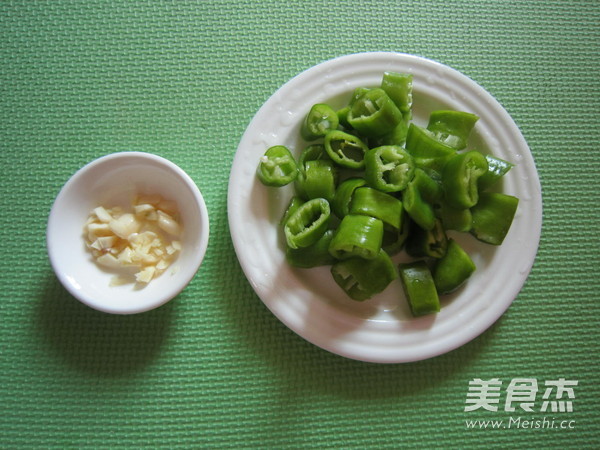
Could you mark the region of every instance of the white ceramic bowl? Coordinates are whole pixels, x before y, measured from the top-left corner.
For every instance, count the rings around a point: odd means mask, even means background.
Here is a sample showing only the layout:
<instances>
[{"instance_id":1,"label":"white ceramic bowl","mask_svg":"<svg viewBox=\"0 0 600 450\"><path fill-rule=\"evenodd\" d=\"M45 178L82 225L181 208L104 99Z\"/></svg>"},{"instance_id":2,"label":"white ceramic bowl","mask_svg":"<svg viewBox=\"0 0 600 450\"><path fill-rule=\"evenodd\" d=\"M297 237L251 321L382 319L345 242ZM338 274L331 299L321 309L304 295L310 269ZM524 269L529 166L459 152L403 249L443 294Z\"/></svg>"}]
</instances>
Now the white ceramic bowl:
<instances>
[{"instance_id":1,"label":"white ceramic bowl","mask_svg":"<svg viewBox=\"0 0 600 450\"><path fill-rule=\"evenodd\" d=\"M121 152L108 155L92 161L74 174L59 192L50 212L47 228L47 246L50 262L59 280L70 293L86 305L104 312L118 314L130 314L148 311L164 304L174 297L188 285L198 270L206 252L209 236L209 221L206 205L198 188L191 178L178 166L164 158L144 152ZM115 273L102 270L95 262L90 252L86 249L83 237L83 227L92 209L98 206L129 206L135 193L153 193L177 202L183 228L181 239L182 249L178 257L166 271L143 288L131 283L118 286L109 285Z\"/></svg>"},{"instance_id":2,"label":"white ceramic bowl","mask_svg":"<svg viewBox=\"0 0 600 450\"><path fill-rule=\"evenodd\" d=\"M388 363L422 360L453 350L479 335L503 314L518 294L532 267L540 238L542 215L541 189L532 155L519 129L507 112L489 93L468 77L440 63L412 55L378 52L344 56L322 63L303 72L285 84L267 100L253 118L241 139L231 170L228 197L228 216L234 247L246 276L259 297L280 320L305 339L333 353L359 360ZM478 269L464 287L442 300L442 309L439 314L418 318L412 318L399 282L394 282L382 293L365 302L356 302L349 299L333 281L328 267L309 269L293 269L285 262L283 238L277 225L292 195L292 187L267 188L258 181L255 173L260 156L272 145L287 145L297 156L306 144L299 136L300 125L313 103L328 102L337 108L346 105L355 87L377 87L384 71L413 73L413 122L426 127L431 110L450 109L470 112L480 116L468 145L514 163L515 167L504 177L501 191L519 197L520 201L515 219L503 244L497 247L481 243L469 235L454 236L468 250Z\"/></svg>"}]
</instances>

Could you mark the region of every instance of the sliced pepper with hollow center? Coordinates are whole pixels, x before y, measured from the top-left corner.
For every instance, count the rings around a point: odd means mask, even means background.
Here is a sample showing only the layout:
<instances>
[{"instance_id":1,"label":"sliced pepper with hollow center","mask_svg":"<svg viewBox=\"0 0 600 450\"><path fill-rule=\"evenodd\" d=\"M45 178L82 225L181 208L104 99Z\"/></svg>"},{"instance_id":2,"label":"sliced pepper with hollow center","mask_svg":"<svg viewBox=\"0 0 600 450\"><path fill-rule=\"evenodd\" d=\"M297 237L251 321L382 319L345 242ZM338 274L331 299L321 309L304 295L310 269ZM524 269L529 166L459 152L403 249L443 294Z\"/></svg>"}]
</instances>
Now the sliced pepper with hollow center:
<instances>
[{"instance_id":1,"label":"sliced pepper with hollow center","mask_svg":"<svg viewBox=\"0 0 600 450\"><path fill-rule=\"evenodd\" d=\"M390 145L392 146L382 146L370 149L365 155L365 178L369 186L384 192L399 192L406 188L406 187L413 177L414 173L414 161L408 152L400 146Z\"/></svg>"},{"instance_id":2,"label":"sliced pepper with hollow center","mask_svg":"<svg viewBox=\"0 0 600 450\"><path fill-rule=\"evenodd\" d=\"M325 136L327 132L337 129L339 123L339 119L336 111L326 104L320 103L312 106L301 126L301 134L304 139L308 141L316 140Z\"/></svg>"},{"instance_id":3,"label":"sliced pepper with hollow center","mask_svg":"<svg viewBox=\"0 0 600 450\"><path fill-rule=\"evenodd\" d=\"M329 246L334 233L334 229L328 229L315 243L309 246L293 249L288 246L286 249L286 259L289 264L295 267L304 268L309 268L332 264L336 261L329 252Z\"/></svg>"},{"instance_id":4,"label":"sliced pepper with hollow center","mask_svg":"<svg viewBox=\"0 0 600 450\"><path fill-rule=\"evenodd\" d=\"M433 208L433 206L424 200L417 185L414 181L411 181L403 192L402 195L402 201L405 210L412 220L422 228L426 230L431 230L434 226L436 217Z\"/></svg>"},{"instance_id":5,"label":"sliced pepper with hollow center","mask_svg":"<svg viewBox=\"0 0 600 450\"><path fill-rule=\"evenodd\" d=\"M437 171L441 171L447 161L456 154L456 149L445 144L436 139L432 132L424 128L418 126L411 122L407 132L405 148L414 159L416 166L427 169L432 169Z\"/></svg>"},{"instance_id":6,"label":"sliced pepper with hollow center","mask_svg":"<svg viewBox=\"0 0 600 450\"><path fill-rule=\"evenodd\" d=\"M409 255L416 258L426 257L429 258L440 258L444 256L447 250L447 236L440 220L435 218L433 229L425 230L413 222L410 227L409 232L409 236L406 243L406 250Z\"/></svg>"},{"instance_id":7,"label":"sliced pepper with hollow center","mask_svg":"<svg viewBox=\"0 0 600 450\"><path fill-rule=\"evenodd\" d=\"M484 155L477 151L470 151L463 153L459 153L447 162L442 172L442 184L445 194L445 202L450 206L454 208L461 209L469 208L473 206L477 203L479 194L478 185L478 180L488 169L488 164Z\"/></svg>"},{"instance_id":8,"label":"sliced pepper with hollow center","mask_svg":"<svg viewBox=\"0 0 600 450\"><path fill-rule=\"evenodd\" d=\"M359 214L374 217L381 220L384 224L385 228L397 230L401 229L401 223L403 207L402 202L398 199L389 194L365 186L357 189L354 193L350 207L350 214Z\"/></svg>"},{"instance_id":9,"label":"sliced pepper with hollow center","mask_svg":"<svg viewBox=\"0 0 600 450\"><path fill-rule=\"evenodd\" d=\"M432 271L433 279L437 290L439 294L444 294L451 293L463 284L472 274L476 268L475 264L470 257L460 245L453 239L449 239L446 254L436 262Z\"/></svg>"},{"instance_id":10,"label":"sliced pepper with hollow center","mask_svg":"<svg viewBox=\"0 0 600 450\"><path fill-rule=\"evenodd\" d=\"M330 244L329 250L332 256L337 259L346 259L352 257L358 257L366 259L374 259L380 251L382 243L384 226L381 220L368 216L348 214L341 221Z\"/></svg>"},{"instance_id":11,"label":"sliced pepper with hollow center","mask_svg":"<svg viewBox=\"0 0 600 450\"><path fill-rule=\"evenodd\" d=\"M282 145L278 145L269 148L260 159L257 171L257 175L260 181L267 186L280 187L288 184L295 180L298 174L298 168L293 156L288 148Z\"/></svg>"},{"instance_id":12,"label":"sliced pepper with hollow center","mask_svg":"<svg viewBox=\"0 0 600 450\"><path fill-rule=\"evenodd\" d=\"M337 186L333 200L331 202L331 206L332 210L337 217L341 219L342 218L349 213L351 203L354 193L358 188L366 185L366 181L362 178L356 177L352 177L343 181Z\"/></svg>"},{"instance_id":13,"label":"sliced pepper with hollow center","mask_svg":"<svg viewBox=\"0 0 600 450\"><path fill-rule=\"evenodd\" d=\"M414 316L420 316L440 312L440 303L439 298L431 272L426 263L422 261L417 261L399 265L399 274L405 295L410 307L411 311Z\"/></svg>"},{"instance_id":14,"label":"sliced pepper with hollow center","mask_svg":"<svg viewBox=\"0 0 600 450\"><path fill-rule=\"evenodd\" d=\"M324 198L329 201L333 199L337 182L337 168L331 160L325 159L314 160L306 161L304 165L304 169L300 171L296 180L296 188L299 195L305 199Z\"/></svg>"},{"instance_id":15,"label":"sliced pepper with hollow center","mask_svg":"<svg viewBox=\"0 0 600 450\"><path fill-rule=\"evenodd\" d=\"M322 198L316 198L308 201L300 206L287 220L284 225L284 233L288 247L295 249L302 247L307 247L317 242L328 229L331 213L328 201Z\"/></svg>"},{"instance_id":16,"label":"sliced pepper with hollow center","mask_svg":"<svg viewBox=\"0 0 600 450\"><path fill-rule=\"evenodd\" d=\"M346 293L351 298L358 301L364 301L383 291L390 283L398 277L398 273L395 265L384 250L380 250L374 258L367 260L359 257L355 257L337 262L332 265L331 270L332 275L335 281Z\"/></svg>"},{"instance_id":17,"label":"sliced pepper with hollow center","mask_svg":"<svg viewBox=\"0 0 600 450\"><path fill-rule=\"evenodd\" d=\"M327 153L331 159L339 165L351 169L362 169L364 166L364 157L368 149L367 145L357 136L338 130L334 130L329 132L325 135L324 142L324 146Z\"/></svg>"},{"instance_id":18,"label":"sliced pepper with hollow center","mask_svg":"<svg viewBox=\"0 0 600 450\"><path fill-rule=\"evenodd\" d=\"M491 155L486 155L486 159L488 163L488 170L479 178L478 182L478 186L480 191L487 189L495 184L515 165L509 162Z\"/></svg>"},{"instance_id":19,"label":"sliced pepper with hollow center","mask_svg":"<svg viewBox=\"0 0 600 450\"><path fill-rule=\"evenodd\" d=\"M387 134L403 120L401 112L383 89L379 88L365 90L358 98L353 99L353 103L347 116L347 120L351 127L357 131L362 135L369 137L377 137Z\"/></svg>"},{"instance_id":20,"label":"sliced pepper with hollow center","mask_svg":"<svg viewBox=\"0 0 600 450\"><path fill-rule=\"evenodd\" d=\"M410 120L411 116L412 102L412 89L413 75L411 74L392 72L384 72L381 83L381 87L389 96L401 112L405 120Z\"/></svg>"},{"instance_id":21,"label":"sliced pepper with hollow center","mask_svg":"<svg viewBox=\"0 0 600 450\"><path fill-rule=\"evenodd\" d=\"M471 208L472 220L472 226L471 233L478 239L484 242L494 245L500 245L506 236L512 224L519 202L518 198L507 194L487 192L482 192L476 205Z\"/></svg>"},{"instance_id":22,"label":"sliced pepper with hollow center","mask_svg":"<svg viewBox=\"0 0 600 450\"><path fill-rule=\"evenodd\" d=\"M479 118L477 115L461 111L447 110L439 110L431 112L427 128L430 132L431 131L436 139L445 144L458 150L464 149L467 145L468 138L475 124Z\"/></svg>"}]
</instances>

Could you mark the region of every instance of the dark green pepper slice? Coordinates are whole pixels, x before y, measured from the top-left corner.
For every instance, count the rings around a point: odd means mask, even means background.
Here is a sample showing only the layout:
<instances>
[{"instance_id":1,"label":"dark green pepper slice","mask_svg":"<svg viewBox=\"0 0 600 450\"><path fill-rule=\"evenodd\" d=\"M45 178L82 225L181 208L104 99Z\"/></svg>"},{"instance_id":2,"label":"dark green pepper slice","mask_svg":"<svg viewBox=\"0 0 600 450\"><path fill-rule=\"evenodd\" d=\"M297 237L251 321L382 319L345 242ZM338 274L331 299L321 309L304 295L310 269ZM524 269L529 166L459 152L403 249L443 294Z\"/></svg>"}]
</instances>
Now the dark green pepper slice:
<instances>
[{"instance_id":1,"label":"dark green pepper slice","mask_svg":"<svg viewBox=\"0 0 600 450\"><path fill-rule=\"evenodd\" d=\"M337 169L331 160L320 159L308 161L304 164L304 170L301 170L296 180L296 190L299 196L305 199L320 198L324 198L329 201L333 199L337 182Z\"/></svg>"},{"instance_id":2,"label":"dark green pepper slice","mask_svg":"<svg viewBox=\"0 0 600 450\"><path fill-rule=\"evenodd\" d=\"M350 214L359 214L374 217L381 220L386 228L391 228L396 230L400 230L402 216L403 206L401 201L391 195L369 187L364 186L357 189L354 193L350 207Z\"/></svg>"},{"instance_id":3,"label":"dark green pepper slice","mask_svg":"<svg viewBox=\"0 0 600 450\"><path fill-rule=\"evenodd\" d=\"M422 261L418 261L399 265L399 274L405 295L410 307L412 314L416 317L439 312L440 310L440 303L438 294L433 279L431 272L426 263Z\"/></svg>"},{"instance_id":4,"label":"dark green pepper slice","mask_svg":"<svg viewBox=\"0 0 600 450\"><path fill-rule=\"evenodd\" d=\"M392 72L384 72L381 84L381 87L388 95L402 113L405 118L410 119L411 115L412 101L412 89L413 75L411 74Z\"/></svg>"},{"instance_id":5,"label":"dark green pepper slice","mask_svg":"<svg viewBox=\"0 0 600 450\"><path fill-rule=\"evenodd\" d=\"M456 149L444 144L435 138L432 132L426 129L411 123L408 128L405 148L411 154L414 159L416 166L426 169L432 169L440 172L448 160L456 154Z\"/></svg>"},{"instance_id":6,"label":"dark green pepper slice","mask_svg":"<svg viewBox=\"0 0 600 450\"><path fill-rule=\"evenodd\" d=\"M397 269L387 253L383 250L380 250L374 259L367 260L357 257L335 262L330 269L334 280L344 291L351 298L358 301L364 301L383 291L390 283L398 277Z\"/></svg>"},{"instance_id":7,"label":"dark green pepper slice","mask_svg":"<svg viewBox=\"0 0 600 450\"><path fill-rule=\"evenodd\" d=\"M290 248L294 249L302 247L307 247L318 241L323 235L327 231L330 219L330 207L328 201L322 198L317 198L308 201L300 206L288 219L284 225L284 232L287 244Z\"/></svg>"},{"instance_id":8,"label":"dark green pepper slice","mask_svg":"<svg viewBox=\"0 0 600 450\"><path fill-rule=\"evenodd\" d=\"M445 194L445 202L450 206L457 209L463 209L472 207L478 202L478 180L488 169L488 164L484 155L477 151L469 151L464 153L460 153L456 155L446 163L442 173L442 184Z\"/></svg>"},{"instance_id":9,"label":"dark green pepper slice","mask_svg":"<svg viewBox=\"0 0 600 450\"><path fill-rule=\"evenodd\" d=\"M364 166L364 156L368 149L367 145L358 137L340 130L329 131L325 136L324 143L325 150L331 159L339 165L351 169L362 169Z\"/></svg>"},{"instance_id":10,"label":"dark green pepper slice","mask_svg":"<svg viewBox=\"0 0 600 450\"><path fill-rule=\"evenodd\" d=\"M332 229L328 229L318 241L307 247L302 247L295 249L288 246L286 249L286 259L289 264L295 267L304 268L309 268L332 264L336 261L329 252L329 248L334 232Z\"/></svg>"},{"instance_id":11,"label":"dark green pepper slice","mask_svg":"<svg viewBox=\"0 0 600 450\"><path fill-rule=\"evenodd\" d=\"M316 140L325 136L327 132L337 129L339 122L338 114L328 105L323 103L313 105L302 124L301 130L301 134L304 139L308 141Z\"/></svg>"},{"instance_id":12,"label":"dark green pepper slice","mask_svg":"<svg viewBox=\"0 0 600 450\"><path fill-rule=\"evenodd\" d=\"M420 168L416 168L414 174L413 180L411 181L415 186L425 201L433 205L437 204L443 199L443 190L441 182L441 178L437 180Z\"/></svg>"},{"instance_id":13,"label":"dark green pepper slice","mask_svg":"<svg viewBox=\"0 0 600 450\"><path fill-rule=\"evenodd\" d=\"M412 220L425 230L430 230L434 227L435 219L435 213L432 205L424 200L418 188L417 184L411 181L401 195L404 208Z\"/></svg>"},{"instance_id":14,"label":"dark green pepper slice","mask_svg":"<svg viewBox=\"0 0 600 450\"><path fill-rule=\"evenodd\" d=\"M384 135L394 129L403 118L400 111L384 90L380 88L368 90L355 99L348 114L347 119L351 127L357 131L362 135L370 137L376 137Z\"/></svg>"},{"instance_id":15,"label":"dark green pepper slice","mask_svg":"<svg viewBox=\"0 0 600 450\"><path fill-rule=\"evenodd\" d=\"M380 146L389 145L393 145L404 146L406 141L407 134L408 128L408 122L402 120L392 131L380 137L374 138L369 139L369 145L371 148Z\"/></svg>"},{"instance_id":16,"label":"dark green pepper slice","mask_svg":"<svg viewBox=\"0 0 600 450\"><path fill-rule=\"evenodd\" d=\"M303 204L304 204L304 200L297 196L293 196L288 205L280 221L280 225L284 226L287 221L296 210Z\"/></svg>"},{"instance_id":17,"label":"dark green pepper slice","mask_svg":"<svg viewBox=\"0 0 600 450\"><path fill-rule=\"evenodd\" d=\"M467 145L468 138L473 128L479 117L474 114L460 111L446 110L440 110L431 112L427 128L439 141L458 150L464 149Z\"/></svg>"},{"instance_id":18,"label":"dark green pepper slice","mask_svg":"<svg viewBox=\"0 0 600 450\"><path fill-rule=\"evenodd\" d=\"M473 218L471 233L478 239L484 242L494 245L500 245L506 236L512 224L519 202L518 198L507 194L487 192L482 192L476 205L471 208L472 220Z\"/></svg>"},{"instance_id":19,"label":"dark green pepper slice","mask_svg":"<svg viewBox=\"0 0 600 450\"><path fill-rule=\"evenodd\" d=\"M433 279L437 290L439 294L444 294L451 293L463 284L472 274L476 268L475 264L470 257L455 240L449 238L446 254L435 263L432 273Z\"/></svg>"},{"instance_id":20,"label":"dark green pepper slice","mask_svg":"<svg viewBox=\"0 0 600 450\"><path fill-rule=\"evenodd\" d=\"M478 182L478 186L480 191L487 189L497 183L514 165L511 163L496 157L490 155L486 155L486 159L488 163L488 170L479 178Z\"/></svg>"},{"instance_id":21,"label":"dark green pepper slice","mask_svg":"<svg viewBox=\"0 0 600 450\"><path fill-rule=\"evenodd\" d=\"M445 203L442 203L440 209L440 215L443 225L446 230L453 230L461 232L467 232L471 230L472 224L472 215L470 209L457 209L451 207Z\"/></svg>"},{"instance_id":22,"label":"dark green pepper slice","mask_svg":"<svg viewBox=\"0 0 600 450\"><path fill-rule=\"evenodd\" d=\"M405 247L408 254L413 257L418 258L426 257L439 259L444 256L447 250L447 245L448 239L444 229L440 220L436 218L432 230L425 230L413 222L410 227L409 231L409 235L406 241Z\"/></svg>"},{"instance_id":23,"label":"dark green pepper slice","mask_svg":"<svg viewBox=\"0 0 600 450\"><path fill-rule=\"evenodd\" d=\"M351 177L340 183L336 189L331 205L332 210L337 217L341 219L342 218L349 213L352 198L356 189L366 185L366 181L362 178L355 177Z\"/></svg>"},{"instance_id":24,"label":"dark green pepper slice","mask_svg":"<svg viewBox=\"0 0 600 450\"><path fill-rule=\"evenodd\" d=\"M414 175L414 163L412 158L406 150L399 146L380 146L369 150L365 156L365 178L369 186L384 192L398 192L404 190Z\"/></svg>"},{"instance_id":25,"label":"dark green pepper slice","mask_svg":"<svg viewBox=\"0 0 600 450\"><path fill-rule=\"evenodd\" d=\"M409 234L410 222L409 218L403 208L400 222L401 224L400 229L384 229L382 244L382 248L390 255L394 255L400 252L404 246Z\"/></svg>"},{"instance_id":26,"label":"dark green pepper slice","mask_svg":"<svg viewBox=\"0 0 600 450\"><path fill-rule=\"evenodd\" d=\"M280 187L288 184L295 180L298 174L298 168L293 156L288 148L282 145L278 145L269 148L261 158L257 170L257 175L259 179L264 185L276 187Z\"/></svg>"},{"instance_id":27,"label":"dark green pepper slice","mask_svg":"<svg viewBox=\"0 0 600 450\"><path fill-rule=\"evenodd\" d=\"M381 220L367 216L347 214L341 221L335 233L330 245L329 250L333 257L337 259L346 259L352 257L358 257L366 259L372 259L377 256L381 247L383 235L383 223Z\"/></svg>"}]
</instances>

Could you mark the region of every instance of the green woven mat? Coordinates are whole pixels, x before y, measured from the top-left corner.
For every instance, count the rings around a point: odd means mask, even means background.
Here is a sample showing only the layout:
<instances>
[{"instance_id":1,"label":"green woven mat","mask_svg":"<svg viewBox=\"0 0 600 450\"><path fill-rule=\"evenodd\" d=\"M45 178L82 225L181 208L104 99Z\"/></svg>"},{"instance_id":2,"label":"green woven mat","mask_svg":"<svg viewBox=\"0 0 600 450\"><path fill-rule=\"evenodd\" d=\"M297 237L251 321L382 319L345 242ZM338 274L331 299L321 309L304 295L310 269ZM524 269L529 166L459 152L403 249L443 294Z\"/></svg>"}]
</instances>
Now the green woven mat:
<instances>
[{"instance_id":1,"label":"green woven mat","mask_svg":"<svg viewBox=\"0 0 600 450\"><path fill-rule=\"evenodd\" d=\"M345 448L592 447L600 445L598 353L599 331L599 190L600 4L597 0L401 2L204 1L127 2L99 1L5 2L0 3L0 243L0 447L147 447ZM261 303L242 273L234 253L227 226L226 197L229 170L240 136L257 109L279 86L304 69L335 56L364 51L398 51L436 59L470 76L500 100L520 127L535 157L543 188L544 221L538 257L526 285L506 314L481 337L448 354L416 364L378 365L344 359L309 344L281 324ZM191 285L173 301L155 311L132 317L108 316L81 305L59 285L48 263L45 245L46 216L59 189L79 167L101 155L121 150L141 150L162 155L184 168L200 187L207 201L212 225L207 259ZM503 381L498 411L464 411L471 381L496 379ZM535 379L539 387L534 412L505 410L508 384L520 378ZM572 407L570 412L540 412L546 381L578 381L560 400Z\"/></svg>"}]
</instances>

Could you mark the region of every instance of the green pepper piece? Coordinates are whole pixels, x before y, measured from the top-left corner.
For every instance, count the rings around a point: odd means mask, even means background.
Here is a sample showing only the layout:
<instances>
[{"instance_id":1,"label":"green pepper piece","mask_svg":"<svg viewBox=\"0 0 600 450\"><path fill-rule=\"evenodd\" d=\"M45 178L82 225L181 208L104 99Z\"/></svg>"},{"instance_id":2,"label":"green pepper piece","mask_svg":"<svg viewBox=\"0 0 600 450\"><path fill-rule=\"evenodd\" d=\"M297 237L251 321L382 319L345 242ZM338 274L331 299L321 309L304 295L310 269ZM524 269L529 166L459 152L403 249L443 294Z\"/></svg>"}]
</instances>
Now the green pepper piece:
<instances>
[{"instance_id":1,"label":"green pepper piece","mask_svg":"<svg viewBox=\"0 0 600 450\"><path fill-rule=\"evenodd\" d=\"M284 226L287 221L291 216L298 208L304 204L304 200L297 196L293 196L288 205L280 221L280 225Z\"/></svg>"},{"instance_id":2,"label":"green pepper piece","mask_svg":"<svg viewBox=\"0 0 600 450\"><path fill-rule=\"evenodd\" d=\"M413 257L418 258L425 257L438 259L444 256L447 250L447 243L448 239L444 229L440 220L436 218L432 230L425 230L413 222L410 227L408 236L405 247L408 254Z\"/></svg>"},{"instance_id":3,"label":"green pepper piece","mask_svg":"<svg viewBox=\"0 0 600 450\"><path fill-rule=\"evenodd\" d=\"M310 141L324 137L328 131L337 129L339 122L338 114L327 104L320 103L312 106L301 126L301 135L305 140Z\"/></svg>"},{"instance_id":4,"label":"green pepper piece","mask_svg":"<svg viewBox=\"0 0 600 450\"><path fill-rule=\"evenodd\" d=\"M432 271L433 279L437 290L439 294L446 294L452 292L462 285L472 274L476 268L475 264L470 257L454 239L449 239L446 254L436 262Z\"/></svg>"},{"instance_id":5,"label":"green pepper piece","mask_svg":"<svg viewBox=\"0 0 600 450\"><path fill-rule=\"evenodd\" d=\"M435 214L433 208L433 206L424 200L415 182L411 181L401 195L404 208L412 220L425 230L430 230L434 227L435 221Z\"/></svg>"},{"instance_id":6,"label":"green pepper piece","mask_svg":"<svg viewBox=\"0 0 600 450\"><path fill-rule=\"evenodd\" d=\"M441 203L440 213L441 219L444 229L449 230L455 230L461 232L467 232L471 230L472 224L472 215L470 209L457 209L451 207L445 203Z\"/></svg>"},{"instance_id":7,"label":"green pepper piece","mask_svg":"<svg viewBox=\"0 0 600 450\"><path fill-rule=\"evenodd\" d=\"M479 178L478 182L478 186L480 191L487 189L492 186L500 180L514 165L511 163L491 155L486 155L486 159L488 163L488 170Z\"/></svg>"},{"instance_id":8,"label":"green pepper piece","mask_svg":"<svg viewBox=\"0 0 600 450\"><path fill-rule=\"evenodd\" d=\"M394 280L398 277L397 269L387 253L383 250L380 250L375 258L368 260L359 257L355 257L334 263L331 268L331 272L334 280L352 300L362 301L366 300L381 292Z\"/></svg>"},{"instance_id":9,"label":"green pepper piece","mask_svg":"<svg viewBox=\"0 0 600 450\"><path fill-rule=\"evenodd\" d=\"M422 261L418 261L399 265L399 274L405 295L410 307L412 314L416 317L439 312L440 310L440 303L438 295L431 272L426 263Z\"/></svg>"},{"instance_id":10,"label":"green pepper piece","mask_svg":"<svg viewBox=\"0 0 600 450\"><path fill-rule=\"evenodd\" d=\"M335 260L329 252L329 246L335 230L328 229L318 241L307 247L302 247L295 249L288 247L286 249L286 261L292 266L302 268L309 268L333 264Z\"/></svg>"},{"instance_id":11,"label":"green pepper piece","mask_svg":"<svg viewBox=\"0 0 600 450\"><path fill-rule=\"evenodd\" d=\"M335 193L335 189L337 181L337 169L331 160L325 160L324 159L307 161L304 165L304 170L300 171L296 181L296 190L299 196L305 199L324 198L330 202L333 198Z\"/></svg>"},{"instance_id":12,"label":"green pepper piece","mask_svg":"<svg viewBox=\"0 0 600 450\"><path fill-rule=\"evenodd\" d=\"M370 88L362 87L358 87L354 89L348 105L350 108L355 104L357 100L363 96L366 93L372 89Z\"/></svg>"},{"instance_id":13,"label":"green pepper piece","mask_svg":"<svg viewBox=\"0 0 600 450\"><path fill-rule=\"evenodd\" d=\"M365 155L365 179L370 186L383 192L399 192L406 188L414 174L414 163L412 158L406 150L399 146L380 146L369 150Z\"/></svg>"},{"instance_id":14,"label":"green pepper piece","mask_svg":"<svg viewBox=\"0 0 600 450\"><path fill-rule=\"evenodd\" d=\"M381 220L368 216L347 214L341 221L335 233L330 245L329 250L333 257L337 259L346 259L352 257L360 257L366 259L372 259L377 256L381 247L383 235L383 223Z\"/></svg>"},{"instance_id":15,"label":"green pepper piece","mask_svg":"<svg viewBox=\"0 0 600 450\"><path fill-rule=\"evenodd\" d=\"M362 178L355 177L351 177L340 183L335 192L333 200L331 202L331 206L332 210L337 217L341 219L349 213L350 206L352 198L356 189L366 185L366 181Z\"/></svg>"},{"instance_id":16,"label":"green pepper piece","mask_svg":"<svg viewBox=\"0 0 600 450\"><path fill-rule=\"evenodd\" d=\"M443 192L441 180L436 180L422 169L420 168L416 168L414 174L413 180L411 181L417 188L423 199L427 202L432 205L438 204L443 199Z\"/></svg>"},{"instance_id":17,"label":"green pepper piece","mask_svg":"<svg viewBox=\"0 0 600 450\"><path fill-rule=\"evenodd\" d=\"M381 84L381 87L388 95L405 117L410 119L411 115L412 101L412 89L413 75L411 74L392 72L384 72Z\"/></svg>"},{"instance_id":18,"label":"green pepper piece","mask_svg":"<svg viewBox=\"0 0 600 450\"><path fill-rule=\"evenodd\" d=\"M406 141L407 134L408 128L408 122L402 119L398 124L391 132L384 135L380 137L370 139L369 144L371 148L379 146L388 145L393 145L404 146Z\"/></svg>"},{"instance_id":19,"label":"green pepper piece","mask_svg":"<svg viewBox=\"0 0 600 450\"><path fill-rule=\"evenodd\" d=\"M298 170L297 165L290 151L286 146L278 145L269 148L261 158L257 170L257 176L262 183L267 186L280 187L288 184L295 180L298 174Z\"/></svg>"},{"instance_id":20,"label":"green pepper piece","mask_svg":"<svg viewBox=\"0 0 600 450\"><path fill-rule=\"evenodd\" d=\"M347 119L349 111L350 111L350 106L346 106L336 111L336 113L338 117L338 121L339 125L346 129L351 128L350 124L349 124Z\"/></svg>"},{"instance_id":21,"label":"green pepper piece","mask_svg":"<svg viewBox=\"0 0 600 450\"><path fill-rule=\"evenodd\" d=\"M316 198L308 201L299 207L289 218L284 225L284 232L287 244L290 248L295 249L301 247L307 247L318 241L323 235L327 231L330 219L330 206L327 200L320 198Z\"/></svg>"},{"instance_id":22,"label":"green pepper piece","mask_svg":"<svg viewBox=\"0 0 600 450\"><path fill-rule=\"evenodd\" d=\"M486 158L479 151L471 151L462 153L456 155L446 163L442 173L442 183L445 194L445 200L449 206L458 209L470 208L476 204L478 200L478 180L488 169L488 164Z\"/></svg>"},{"instance_id":23,"label":"green pepper piece","mask_svg":"<svg viewBox=\"0 0 600 450\"><path fill-rule=\"evenodd\" d=\"M456 149L444 144L435 138L432 132L426 129L411 123L408 128L405 148L411 154L414 159L416 166L426 169L431 169L436 171L440 171L449 159L456 154Z\"/></svg>"},{"instance_id":24,"label":"green pepper piece","mask_svg":"<svg viewBox=\"0 0 600 450\"><path fill-rule=\"evenodd\" d=\"M464 149L467 145L468 138L473 128L479 117L474 114L460 111L446 110L440 110L431 112L427 129L432 132L436 139L445 144L458 150Z\"/></svg>"},{"instance_id":25,"label":"green pepper piece","mask_svg":"<svg viewBox=\"0 0 600 450\"><path fill-rule=\"evenodd\" d=\"M403 208L401 215L401 219L400 221L401 225L399 229L384 229L382 244L382 248L390 255L394 255L400 252L404 246L409 234L410 222L405 210Z\"/></svg>"},{"instance_id":26,"label":"green pepper piece","mask_svg":"<svg viewBox=\"0 0 600 450\"><path fill-rule=\"evenodd\" d=\"M384 135L392 131L402 119L402 114L383 89L377 88L368 90L358 97L352 105L347 117L349 124L362 135L370 137L376 137Z\"/></svg>"},{"instance_id":27,"label":"green pepper piece","mask_svg":"<svg viewBox=\"0 0 600 450\"><path fill-rule=\"evenodd\" d=\"M366 186L356 189L353 196L350 207L350 214L357 214L370 216L379 219L383 222L385 228L391 228L396 230L400 230L403 207L401 201L389 194L388 194Z\"/></svg>"},{"instance_id":28,"label":"green pepper piece","mask_svg":"<svg viewBox=\"0 0 600 450\"><path fill-rule=\"evenodd\" d=\"M365 154L368 150L367 145L358 137L340 130L334 130L329 132L325 135L324 146L326 151L330 158L340 166L352 169L361 169L365 166L364 159Z\"/></svg>"},{"instance_id":29,"label":"green pepper piece","mask_svg":"<svg viewBox=\"0 0 600 450\"><path fill-rule=\"evenodd\" d=\"M519 202L518 198L507 194L487 192L482 192L476 205L471 208L471 212L473 220L471 233L478 239L484 242L494 245L500 245L506 236L512 224Z\"/></svg>"}]
</instances>

